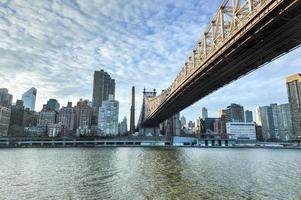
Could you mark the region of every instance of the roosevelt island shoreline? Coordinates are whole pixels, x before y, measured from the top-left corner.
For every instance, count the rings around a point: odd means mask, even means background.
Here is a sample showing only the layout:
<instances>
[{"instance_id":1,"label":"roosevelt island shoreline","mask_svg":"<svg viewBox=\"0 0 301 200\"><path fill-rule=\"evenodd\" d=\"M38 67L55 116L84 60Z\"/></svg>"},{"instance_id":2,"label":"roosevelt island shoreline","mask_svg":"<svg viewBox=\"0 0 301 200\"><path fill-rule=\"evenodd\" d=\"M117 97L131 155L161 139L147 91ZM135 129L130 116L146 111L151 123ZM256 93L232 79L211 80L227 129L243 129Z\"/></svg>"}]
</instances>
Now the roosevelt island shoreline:
<instances>
[{"instance_id":1,"label":"roosevelt island shoreline","mask_svg":"<svg viewBox=\"0 0 301 200\"><path fill-rule=\"evenodd\" d=\"M301 149L301 145L299 141L291 142L257 142L252 144L248 143L237 143L237 141L229 139L214 139L198 138L176 137L171 139L163 137L148 137L150 138L130 137L127 138L123 137L101 138L93 138L95 137L87 138L46 138L39 138L18 137L14 138L0 138L0 149L7 148L112 148L116 147L139 148L160 148L164 149L185 148L238 148L281 149Z\"/></svg>"}]
</instances>

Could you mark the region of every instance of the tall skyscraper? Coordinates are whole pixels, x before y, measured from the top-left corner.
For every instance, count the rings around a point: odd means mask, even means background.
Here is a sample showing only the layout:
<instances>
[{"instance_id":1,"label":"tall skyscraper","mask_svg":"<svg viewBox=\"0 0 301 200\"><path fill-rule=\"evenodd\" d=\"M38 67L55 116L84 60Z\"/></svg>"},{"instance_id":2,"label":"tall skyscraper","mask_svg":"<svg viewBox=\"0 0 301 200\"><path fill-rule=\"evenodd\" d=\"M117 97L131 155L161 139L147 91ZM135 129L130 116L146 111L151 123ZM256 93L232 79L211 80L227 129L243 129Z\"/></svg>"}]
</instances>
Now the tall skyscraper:
<instances>
[{"instance_id":1,"label":"tall skyscraper","mask_svg":"<svg viewBox=\"0 0 301 200\"><path fill-rule=\"evenodd\" d=\"M246 110L245 112L245 116L244 119L245 117L245 122L253 122L253 115L252 111Z\"/></svg>"},{"instance_id":2,"label":"tall skyscraper","mask_svg":"<svg viewBox=\"0 0 301 200\"><path fill-rule=\"evenodd\" d=\"M8 89L6 88L0 88L0 105L7 107L11 105L12 105L13 96L12 95L8 93Z\"/></svg>"},{"instance_id":3,"label":"tall skyscraper","mask_svg":"<svg viewBox=\"0 0 301 200\"><path fill-rule=\"evenodd\" d=\"M207 108L203 107L202 110L202 119L205 120L205 118L208 118L208 112Z\"/></svg>"},{"instance_id":4,"label":"tall skyscraper","mask_svg":"<svg viewBox=\"0 0 301 200\"><path fill-rule=\"evenodd\" d=\"M301 74L294 74L294 75L287 77L287 85L288 97L291 108L292 121L293 129L293 134L296 139L301 139Z\"/></svg>"},{"instance_id":5,"label":"tall skyscraper","mask_svg":"<svg viewBox=\"0 0 301 200\"><path fill-rule=\"evenodd\" d=\"M279 136L282 141L286 141L292 139L293 133L292 119L291 114L291 109L290 104L283 104L278 106L278 119L279 125L278 123L279 131Z\"/></svg>"},{"instance_id":6,"label":"tall skyscraper","mask_svg":"<svg viewBox=\"0 0 301 200\"><path fill-rule=\"evenodd\" d=\"M60 105L56 99L50 99L47 101L47 105L48 109L49 109L53 111L59 112Z\"/></svg>"},{"instance_id":7,"label":"tall skyscraper","mask_svg":"<svg viewBox=\"0 0 301 200\"><path fill-rule=\"evenodd\" d=\"M275 104L271 104L270 106L257 107L256 110L256 114L257 118L256 121L257 125L261 126L261 130L263 139L266 140L281 140L283 141L292 139L292 132L291 113L289 104L283 104L279 105Z\"/></svg>"},{"instance_id":8,"label":"tall skyscraper","mask_svg":"<svg viewBox=\"0 0 301 200\"><path fill-rule=\"evenodd\" d=\"M33 87L27 91L22 95L22 99L24 104L25 109L28 108L31 110L29 111L33 111L35 110L35 106L37 93L37 89Z\"/></svg>"},{"instance_id":9,"label":"tall skyscraper","mask_svg":"<svg viewBox=\"0 0 301 200\"><path fill-rule=\"evenodd\" d=\"M262 135L264 140L267 140L271 138L272 136L272 128L270 111L270 107L268 106L261 106L263 107L258 107L256 110L256 112L258 112L257 116L259 116L258 121L260 117L260 124L262 127Z\"/></svg>"},{"instance_id":10,"label":"tall skyscraper","mask_svg":"<svg viewBox=\"0 0 301 200\"><path fill-rule=\"evenodd\" d=\"M96 71L94 72L93 91L93 97L92 101L93 107L96 107L98 111L98 108L102 106L102 102L109 99L109 95L111 95L115 96L115 80L111 78L109 74L103 70L99 70L101 71Z\"/></svg>"},{"instance_id":11,"label":"tall skyscraper","mask_svg":"<svg viewBox=\"0 0 301 200\"><path fill-rule=\"evenodd\" d=\"M113 95L109 95L109 100L103 101L102 105L99 109L98 120L98 124L99 134L102 136L106 136L111 135L109 136L117 135L118 133L118 124L119 106L119 102L115 100Z\"/></svg>"},{"instance_id":12,"label":"tall skyscraper","mask_svg":"<svg viewBox=\"0 0 301 200\"><path fill-rule=\"evenodd\" d=\"M132 90L131 102L130 115L130 133L133 134L135 133L135 88L133 85Z\"/></svg>"},{"instance_id":13,"label":"tall skyscraper","mask_svg":"<svg viewBox=\"0 0 301 200\"><path fill-rule=\"evenodd\" d=\"M257 106L256 109L256 125L258 126L262 126L261 114L260 110L260 106Z\"/></svg>"}]
</instances>

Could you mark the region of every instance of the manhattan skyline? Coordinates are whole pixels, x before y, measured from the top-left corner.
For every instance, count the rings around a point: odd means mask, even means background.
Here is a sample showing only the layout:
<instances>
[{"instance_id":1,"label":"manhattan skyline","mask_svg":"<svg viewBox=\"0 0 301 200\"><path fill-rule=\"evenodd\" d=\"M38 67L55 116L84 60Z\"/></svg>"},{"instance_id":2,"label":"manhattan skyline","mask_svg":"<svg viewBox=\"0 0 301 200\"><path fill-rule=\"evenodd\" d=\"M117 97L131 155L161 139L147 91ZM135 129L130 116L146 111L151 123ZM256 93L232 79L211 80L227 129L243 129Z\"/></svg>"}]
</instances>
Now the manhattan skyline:
<instances>
[{"instance_id":1,"label":"manhattan skyline","mask_svg":"<svg viewBox=\"0 0 301 200\"><path fill-rule=\"evenodd\" d=\"M0 75L1 87L7 88L14 96L14 101L21 99L21 95L31 87L36 87L38 91L36 110L41 110L43 104L50 98L56 98L61 105L66 105L68 101L76 102L81 98L92 100L93 74L94 70L105 69L116 81L116 99L120 101L120 120L125 114L129 120L131 86L136 85L136 116L139 116L142 99L142 92L144 87L151 90L155 87L158 92L168 87L181 68L185 60L218 6L221 1L190 1L176 3L166 0L158 9L155 3L151 5L137 1L132 1L125 5L117 1L109 3L99 2L98 6L86 3L80 4L69 2L38 5L40 2L23 3L19 5L13 2L0 4L0 11L6 14L0 17L1 23L0 30L3 36L0 46L0 52L3 57L0 62ZM268 105L272 103L288 103L286 90L285 77L295 73L300 73L300 48L281 58L205 97L182 112L189 120L193 120L200 115L202 106L208 108L209 116L216 116L218 110L233 102L241 104L254 113L256 105Z\"/></svg>"}]
</instances>

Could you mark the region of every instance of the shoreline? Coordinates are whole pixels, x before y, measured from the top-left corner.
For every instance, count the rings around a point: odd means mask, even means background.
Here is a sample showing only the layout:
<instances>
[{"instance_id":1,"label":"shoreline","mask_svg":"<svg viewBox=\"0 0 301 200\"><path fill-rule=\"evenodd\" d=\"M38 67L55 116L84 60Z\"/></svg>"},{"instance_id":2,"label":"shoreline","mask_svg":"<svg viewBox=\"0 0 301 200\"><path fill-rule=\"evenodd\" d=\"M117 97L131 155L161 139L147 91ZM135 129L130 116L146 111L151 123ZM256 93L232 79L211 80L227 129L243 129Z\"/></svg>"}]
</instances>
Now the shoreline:
<instances>
[{"instance_id":1,"label":"shoreline","mask_svg":"<svg viewBox=\"0 0 301 200\"><path fill-rule=\"evenodd\" d=\"M196 140L195 142L189 141L190 142L175 143L168 139L160 137L154 137L150 138L0 138L0 149L3 148L116 148L120 147L133 148L162 148L164 149L179 148L238 148L263 149L301 149L301 144L297 142L293 143L279 142L268 142L246 143L242 143L232 140L222 139L216 140Z\"/></svg>"},{"instance_id":2,"label":"shoreline","mask_svg":"<svg viewBox=\"0 0 301 200\"><path fill-rule=\"evenodd\" d=\"M258 146L200 146L194 145L196 146L185 145L181 146L169 145L159 146L161 145L93 145L85 145L65 146L56 145L52 146L31 146L27 145L29 146L0 146L0 150L3 149L21 149L36 148L38 149L43 148L47 148L51 149L56 148L101 148L99 149L106 148L147 148L168 149L178 149L185 148L206 149L283 149L287 150L292 149L297 150L301 150L301 146L290 146L286 147Z\"/></svg>"}]
</instances>

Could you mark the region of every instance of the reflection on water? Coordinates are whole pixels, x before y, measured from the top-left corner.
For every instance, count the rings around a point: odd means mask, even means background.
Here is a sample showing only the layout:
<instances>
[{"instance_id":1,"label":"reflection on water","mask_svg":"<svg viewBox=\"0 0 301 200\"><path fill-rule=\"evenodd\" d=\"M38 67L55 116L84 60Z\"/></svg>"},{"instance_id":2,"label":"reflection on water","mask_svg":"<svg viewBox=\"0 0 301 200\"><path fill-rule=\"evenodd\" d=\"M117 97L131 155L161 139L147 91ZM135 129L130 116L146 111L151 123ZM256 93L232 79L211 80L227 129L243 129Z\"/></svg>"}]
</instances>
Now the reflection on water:
<instances>
[{"instance_id":1,"label":"reflection on water","mask_svg":"<svg viewBox=\"0 0 301 200\"><path fill-rule=\"evenodd\" d=\"M242 149L213 149L181 148L177 149L147 148L101 148L87 149L76 148L72 149L0 149L0 199L131 199L256 199L301 199L301 151L295 150Z\"/></svg>"}]
</instances>

